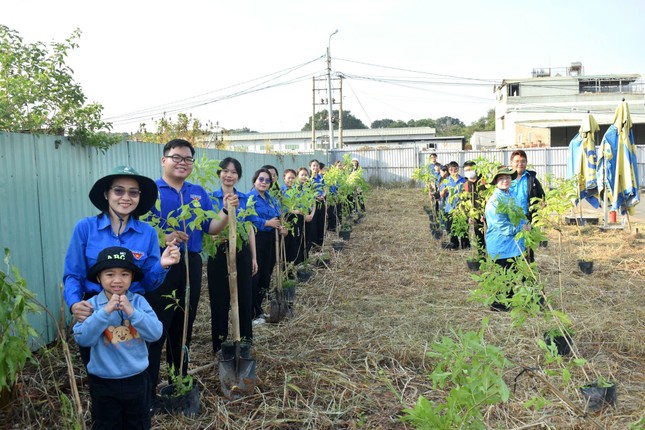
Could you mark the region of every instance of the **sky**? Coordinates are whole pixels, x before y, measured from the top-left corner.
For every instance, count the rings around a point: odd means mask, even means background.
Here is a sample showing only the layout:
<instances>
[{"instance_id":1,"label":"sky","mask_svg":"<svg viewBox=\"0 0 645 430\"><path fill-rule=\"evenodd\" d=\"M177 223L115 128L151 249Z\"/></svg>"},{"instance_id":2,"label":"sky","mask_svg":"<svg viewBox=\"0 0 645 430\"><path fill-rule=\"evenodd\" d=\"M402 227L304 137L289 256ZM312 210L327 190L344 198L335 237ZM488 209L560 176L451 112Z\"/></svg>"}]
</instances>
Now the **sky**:
<instances>
[{"instance_id":1,"label":"sky","mask_svg":"<svg viewBox=\"0 0 645 430\"><path fill-rule=\"evenodd\" d=\"M79 45L67 59L89 102L97 102L104 106L104 120L112 122L114 132L135 132L141 122L150 130L165 111L174 120L179 111L231 130L245 127L258 132L300 131L312 113L313 78L322 79L318 85L326 91L326 49L330 47L332 77L343 75L343 107L369 127L375 119L405 120L451 116L469 124L494 107L494 87L504 79L529 77L533 68L564 67L581 61L586 75L635 73L645 75L645 24L645 0L556 0L528 1L332 0L320 1L298 0L179 1L119 0L105 1L69 0L22 0L3 3L0 23L18 31L25 43L63 41L78 27L82 32ZM316 94L316 100L327 97L324 91Z\"/></svg>"}]
</instances>

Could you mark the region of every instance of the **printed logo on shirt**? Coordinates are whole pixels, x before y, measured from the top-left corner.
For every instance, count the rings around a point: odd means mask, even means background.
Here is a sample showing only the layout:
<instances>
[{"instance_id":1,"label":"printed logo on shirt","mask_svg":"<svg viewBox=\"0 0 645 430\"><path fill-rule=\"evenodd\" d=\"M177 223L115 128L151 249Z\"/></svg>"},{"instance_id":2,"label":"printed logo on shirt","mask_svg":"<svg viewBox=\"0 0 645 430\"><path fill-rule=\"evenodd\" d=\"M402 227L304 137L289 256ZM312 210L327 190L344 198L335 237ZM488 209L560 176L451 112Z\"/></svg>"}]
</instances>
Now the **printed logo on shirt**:
<instances>
[{"instance_id":1,"label":"printed logo on shirt","mask_svg":"<svg viewBox=\"0 0 645 430\"><path fill-rule=\"evenodd\" d=\"M190 196L191 200L196 201L200 201L201 199L201 195L197 194L190 194Z\"/></svg>"},{"instance_id":2,"label":"printed logo on shirt","mask_svg":"<svg viewBox=\"0 0 645 430\"><path fill-rule=\"evenodd\" d=\"M140 336L136 329L131 325L129 320L125 320L124 325L118 326L110 326L104 330L105 340L105 344L115 344L132 340L140 338Z\"/></svg>"},{"instance_id":3,"label":"printed logo on shirt","mask_svg":"<svg viewBox=\"0 0 645 430\"><path fill-rule=\"evenodd\" d=\"M140 260L143 257L145 253L141 251L137 251L133 250L131 251L133 255L136 260Z\"/></svg>"}]
</instances>

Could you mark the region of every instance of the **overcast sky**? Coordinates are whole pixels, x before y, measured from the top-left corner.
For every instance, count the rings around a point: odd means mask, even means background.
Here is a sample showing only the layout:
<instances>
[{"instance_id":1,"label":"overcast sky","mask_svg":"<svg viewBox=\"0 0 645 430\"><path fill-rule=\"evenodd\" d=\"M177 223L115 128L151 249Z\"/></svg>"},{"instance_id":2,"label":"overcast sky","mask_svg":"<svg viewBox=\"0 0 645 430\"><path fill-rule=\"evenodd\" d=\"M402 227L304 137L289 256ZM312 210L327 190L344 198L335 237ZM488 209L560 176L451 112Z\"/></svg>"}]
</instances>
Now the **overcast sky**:
<instances>
[{"instance_id":1,"label":"overcast sky","mask_svg":"<svg viewBox=\"0 0 645 430\"><path fill-rule=\"evenodd\" d=\"M493 87L504 78L529 77L533 68L565 67L576 61L583 63L585 74L634 73L645 75L645 0L577 0L505 1L353 0L301 1L260 0L218 1L114 0L107 2L83 0L19 0L3 3L0 23L18 31L26 42L64 40L78 27L82 32L79 46L67 60L89 100L104 105L105 119L113 122L115 131L134 132L141 121L151 125L165 111L191 113L200 120L216 122L228 129L245 127L262 132L300 130L312 112L312 77L325 77L326 70L325 54L331 32L339 30L331 39L332 73L343 74L343 107L369 126L374 120L386 118L403 120L452 116L469 124L493 108Z\"/></svg>"}]
</instances>

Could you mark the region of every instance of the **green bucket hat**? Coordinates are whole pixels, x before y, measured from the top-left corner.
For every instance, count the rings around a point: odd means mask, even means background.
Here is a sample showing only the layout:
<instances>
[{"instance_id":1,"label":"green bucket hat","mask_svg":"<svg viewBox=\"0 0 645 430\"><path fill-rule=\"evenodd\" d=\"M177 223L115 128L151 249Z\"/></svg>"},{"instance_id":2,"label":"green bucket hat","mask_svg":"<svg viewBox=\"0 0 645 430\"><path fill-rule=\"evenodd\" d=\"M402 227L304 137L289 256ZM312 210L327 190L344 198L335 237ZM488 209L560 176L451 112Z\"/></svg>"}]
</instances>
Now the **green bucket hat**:
<instances>
[{"instance_id":1,"label":"green bucket hat","mask_svg":"<svg viewBox=\"0 0 645 430\"><path fill-rule=\"evenodd\" d=\"M96 181L89 193L89 200L102 212L107 212L109 205L106 197L106 193L114 180L119 177L125 177L134 179L138 182L141 193L139 203L133 213L133 215L138 216L145 214L153 208L158 196L158 190L155 182L151 179L141 175L131 167L127 166L116 166L110 174L103 177Z\"/></svg>"},{"instance_id":2,"label":"green bucket hat","mask_svg":"<svg viewBox=\"0 0 645 430\"><path fill-rule=\"evenodd\" d=\"M498 176L503 175L507 175L511 176L512 181L513 180L517 178L517 172L513 169L505 166L501 166L497 171L494 176L492 180L492 184L495 184Z\"/></svg>"}]
</instances>

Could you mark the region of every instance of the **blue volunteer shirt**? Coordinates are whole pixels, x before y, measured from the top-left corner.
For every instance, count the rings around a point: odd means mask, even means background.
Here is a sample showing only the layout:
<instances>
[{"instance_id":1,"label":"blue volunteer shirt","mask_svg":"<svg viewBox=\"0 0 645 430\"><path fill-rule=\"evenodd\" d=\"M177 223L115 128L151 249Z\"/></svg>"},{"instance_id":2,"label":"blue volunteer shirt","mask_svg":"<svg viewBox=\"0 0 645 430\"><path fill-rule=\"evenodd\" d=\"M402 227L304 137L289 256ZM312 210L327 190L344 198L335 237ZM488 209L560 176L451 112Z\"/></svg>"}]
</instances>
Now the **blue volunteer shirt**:
<instances>
[{"instance_id":1,"label":"blue volunteer shirt","mask_svg":"<svg viewBox=\"0 0 645 430\"><path fill-rule=\"evenodd\" d=\"M528 172L525 170L521 177L519 176L514 180L512 182L510 189L510 191L519 206L520 205L523 209L525 214L528 215L529 211L528 190Z\"/></svg>"},{"instance_id":2,"label":"blue volunteer shirt","mask_svg":"<svg viewBox=\"0 0 645 430\"><path fill-rule=\"evenodd\" d=\"M75 226L67 251L65 259L63 280L64 284L64 297L68 307L82 300L84 293L98 293L103 288L93 280L86 279L88 270L96 263L98 255L105 248L115 246L125 247L131 251L135 259L135 263L142 269L144 276L143 281L131 283L130 291L141 294L154 290L164 281L167 271L161 268L159 243L155 229L148 224L130 217L122 231L118 236L113 232L109 216L103 213L99 215L82 219Z\"/></svg>"},{"instance_id":3,"label":"blue volunteer shirt","mask_svg":"<svg viewBox=\"0 0 645 430\"><path fill-rule=\"evenodd\" d=\"M459 201L458 195L461 192L465 182L465 178L460 176L456 179L450 176L441 183L440 192L447 188L448 194L445 199L445 212L448 213L458 205Z\"/></svg>"},{"instance_id":4,"label":"blue volunteer shirt","mask_svg":"<svg viewBox=\"0 0 645 430\"><path fill-rule=\"evenodd\" d=\"M498 212L499 203L503 202L510 205L517 204L512 194L496 188L486 204L485 211L485 216L487 227L485 237L487 253L491 258L498 259L512 258L521 255L525 249L524 238L516 242L515 237L521 230L526 221L522 219L517 226L513 225L508 215Z\"/></svg>"},{"instance_id":5,"label":"blue volunteer shirt","mask_svg":"<svg viewBox=\"0 0 645 430\"><path fill-rule=\"evenodd\" d=\"M174 212L170 216L178 218L183 199L183 204L190 204L194 207L199 207L205 211L214 210L210 197L204 188L198 185L185 181L179 193L160 177L156 182L159 192L159 198L161 206L161 211L158 211L156 207L152 208L151 212L161 219L160 227L168 232L173 229L168 225L167 221L170 211ZM188 251L193 252L201 252L202 248L202 244L203 234L207 234L211 219L205 220L201 225L201 230L197 229L191 229L188 224L195 219L195 215L191 213L191 217L185 221L186 225L186 231L189 236L188 245ZM178 230L183 231L183 221L181 221ZM185 244L182 243L180 247L183 250Z\"/></svg>"},{"instance_id":6,"label":"blue volunteer shirt","mask_svg":"<svg viewBox=\"0 0 645 430\"><path fill-rule=\"evenodd\" d=\"M265 226L265 222L269 220L280 216L280 207L276 199L270 196L268 190L263 198L254 187L248 194L248 200L247 204L254 204L256 215L252 215L248 217L258 231L268 232L275 230L271 227Z\"/></svg>"},{"instance_id":7,"label":"blue volunteer shirt","mask_svg":"<svg viewBox=\"0 0 645 430\"><path fill-rule=\"evenodd\" d=\"M325 195L324 194L324 180L323 175L319 174L318 174L312 178L312 187L315 193L316 197Z\"/></svg>"},{"instance_id":8,"label":"blue volunteer shirt","mask_svg":"<svg viewBox=\"0 0 645 430\"><path fill-rule=\"evenodd\" d=\"M221 187L219 190L216 190L211 193L211 200L213 204L214 210L217 212L221 211L224 207L224 193ZM247 206L248 199L248 195L235 189L234 191L238 198L239 204L236 212L239 214L239 212L246 210Z\"/></svg>"}]
</instances>

